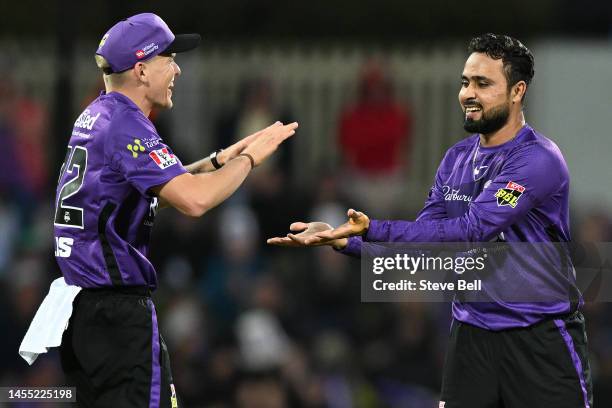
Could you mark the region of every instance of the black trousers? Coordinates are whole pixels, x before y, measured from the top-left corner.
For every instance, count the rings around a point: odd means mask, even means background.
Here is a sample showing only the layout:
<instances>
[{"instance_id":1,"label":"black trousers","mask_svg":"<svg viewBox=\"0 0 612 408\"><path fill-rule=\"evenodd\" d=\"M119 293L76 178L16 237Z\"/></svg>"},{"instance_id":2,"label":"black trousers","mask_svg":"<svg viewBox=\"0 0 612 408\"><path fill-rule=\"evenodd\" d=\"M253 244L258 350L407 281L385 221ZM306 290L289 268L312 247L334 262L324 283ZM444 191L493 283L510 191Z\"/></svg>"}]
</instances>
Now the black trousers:
<instances>
[{"instance_id":1,"label":"black trousers","mask_svg":"<svg viewBox=\"0 0 612 408\"><path fill-rule=\"evenodd\" d=\"M64 333L60 350L61 362L68 384L76 387L77 404L81 407L127 407L135 408L144 407L178 407L178 403L175 395L167 349L159 333L155 309L149 293L145 288L113 288L111 289L83 289L75 299L73 312L67 329Z\"/></svg>"},{"instance_id":2,"label":"black trousers","mask_svg":"<svg viewBox=\"0 0 612 408\"><path fill-rule=\"evenodd\" d=\"M584 318L579 311L568 316L543 321L530 327L493 332L463 323L454 320L451 330L443 377L440 408L593 408L592 380L587 354L587 343Z\"/></svg>"}]
</instances>

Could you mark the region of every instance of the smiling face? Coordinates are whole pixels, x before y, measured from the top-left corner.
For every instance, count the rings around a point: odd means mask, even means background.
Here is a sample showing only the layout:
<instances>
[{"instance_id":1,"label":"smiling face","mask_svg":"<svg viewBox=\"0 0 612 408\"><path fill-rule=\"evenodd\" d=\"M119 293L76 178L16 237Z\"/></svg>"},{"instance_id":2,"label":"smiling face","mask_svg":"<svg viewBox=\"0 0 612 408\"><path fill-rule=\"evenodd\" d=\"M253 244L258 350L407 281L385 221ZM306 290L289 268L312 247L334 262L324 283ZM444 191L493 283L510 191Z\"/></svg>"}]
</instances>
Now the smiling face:
<instances>
[{"instance_id":1,"label":"smiling face","mask_svg":"<svg viewBox=\"0 0 612 408\"><path fill-rule=\"evenodd\" d=\"M459 94L459 101L464 112L464 127L466 131L485 135L493 133L502 128L508 121L512 104L511 89L509 89L503 66L502 59L494 59L483 53L473 52L467 60L461 78L462 85Z\"/></svg>"},{"instance_id":2,"label":"smiling face","mask_svg":"<svg viewBox=\"0 0 612 408\"><path fill-rule=\"evenodd\" d=\"M168 55L166 54L161 54L144 63L146 67L147 87L147 91L145 97L152 107L165 108L172 108L173 104L172 99L172 90L174 86L174 81L175 77L181 74L181 70L174 60L175 54Z\"/></svg>"}]
</instances>

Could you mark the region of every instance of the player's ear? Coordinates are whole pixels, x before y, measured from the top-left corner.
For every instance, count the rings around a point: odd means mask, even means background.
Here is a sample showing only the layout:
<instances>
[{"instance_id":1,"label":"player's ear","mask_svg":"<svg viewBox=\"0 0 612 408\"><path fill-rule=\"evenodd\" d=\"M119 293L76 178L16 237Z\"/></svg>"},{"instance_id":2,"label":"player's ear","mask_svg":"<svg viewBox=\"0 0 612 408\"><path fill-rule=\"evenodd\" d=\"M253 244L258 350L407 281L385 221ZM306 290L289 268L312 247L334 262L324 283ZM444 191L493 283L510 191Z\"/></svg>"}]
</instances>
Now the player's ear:
<instances>
[{"instance_id":1,"label":"player's ear","mask_svg":"<svg viewBox=\"0 0 612 408\"><path fill-rule=\"evenodd\" d=\"M147 83L148 83L147 68L146 64L142 62L139 62L134 65L133 71L134 75L138 82Z\"/></svg>"},{"instance_id":2,"label":"player's ear","mask_svg":"<svg viewBox=\"0 0 612 408\"><path fill-rule=\"evenodd\" d=\"M527 86L526 82L521 80L522 81L518 81L515 85L514 84L511 90L511 95L512 101L513 103L517 103L521 102L526 92Z\"/></svg>"}]
</instances>

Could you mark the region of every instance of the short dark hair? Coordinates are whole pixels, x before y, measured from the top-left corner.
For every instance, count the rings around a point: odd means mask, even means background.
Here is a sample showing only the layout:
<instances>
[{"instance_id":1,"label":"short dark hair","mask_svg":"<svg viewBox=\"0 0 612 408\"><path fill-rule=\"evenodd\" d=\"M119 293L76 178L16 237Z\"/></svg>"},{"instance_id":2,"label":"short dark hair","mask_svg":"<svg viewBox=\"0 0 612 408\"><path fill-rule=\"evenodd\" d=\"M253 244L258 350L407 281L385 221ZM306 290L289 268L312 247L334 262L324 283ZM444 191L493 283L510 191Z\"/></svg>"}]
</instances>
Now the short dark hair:
<instances>
[{"instance_id":1,"label":"short dark hair","mask_svg":"<svg viewBox=\"0 0 612 408\"><path fill-rule=\"evenodd\" d=\"M534 58L530 50L518 40L509 36L488 33L474 38L470 41L468 48L468 53L484 53L494 59L502 59L504 73L508 83L508 89L522 80L529 85L534 75Z\"/></svg>"}]
</instances>

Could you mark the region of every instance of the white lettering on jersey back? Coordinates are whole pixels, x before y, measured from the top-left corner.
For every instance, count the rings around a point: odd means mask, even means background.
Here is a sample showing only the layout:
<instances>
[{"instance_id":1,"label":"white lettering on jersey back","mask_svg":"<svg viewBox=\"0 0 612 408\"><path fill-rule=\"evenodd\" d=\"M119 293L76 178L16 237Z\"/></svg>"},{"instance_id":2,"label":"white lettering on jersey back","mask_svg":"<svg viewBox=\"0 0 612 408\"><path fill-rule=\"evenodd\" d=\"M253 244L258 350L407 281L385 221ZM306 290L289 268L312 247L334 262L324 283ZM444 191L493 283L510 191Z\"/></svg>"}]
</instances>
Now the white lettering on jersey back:
<instances>
[{"instance_id":1,"label":"white lettering on jersey back","mask_svg":"<svg viewBox=\"0 0 612 408\"><path fill-rule=\"evenodd\" d=\"M94 117L91 113L89 109L85 109L77 119L74 125L76 127L91 130L99 117L101 113L97 113Z\"/></svg>"},{"instance_id":2,"label":"white lettering on jersey back","mask_svg":"<svg viewBox=\"0 0 612 408\"><path fill-rule=\"evenodd\" d=\"M67 237L55 237L55 256L57 257L66 258L70 257L73 243L75 239Z\"/></svg>"}]
</instances>

